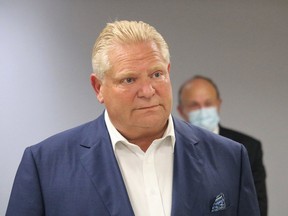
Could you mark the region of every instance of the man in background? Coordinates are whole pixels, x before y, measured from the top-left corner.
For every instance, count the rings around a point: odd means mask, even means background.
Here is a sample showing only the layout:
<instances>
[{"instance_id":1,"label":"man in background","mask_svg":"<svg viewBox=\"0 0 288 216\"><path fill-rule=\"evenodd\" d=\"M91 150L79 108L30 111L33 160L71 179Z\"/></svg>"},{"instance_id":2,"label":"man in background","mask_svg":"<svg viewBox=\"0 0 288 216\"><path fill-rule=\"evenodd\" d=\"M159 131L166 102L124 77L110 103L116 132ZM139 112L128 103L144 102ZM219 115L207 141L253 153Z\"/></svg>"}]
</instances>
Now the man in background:
<instances>
[{"instance_id":1,"label":"man in background","mask_svg":"<svg viewBox=\"0 0 288 216\"><path fill-rule=\"evenodd\" d=\"M244 145L248 152L251 167L257 194L261 215L262 216L267 216L267 199L265 179L266 177L265 169L262 160L262 150L260 141L259 141L248 135L226 128L219 124L220 120L219 115L222 101L220 95L217 85L209 78L204 76L197 75L184 83L180 88L178 96L179 98L178 110L183 119L195 125L206 129L215 133L231 139Z\"/></svg>"}]
</instances>

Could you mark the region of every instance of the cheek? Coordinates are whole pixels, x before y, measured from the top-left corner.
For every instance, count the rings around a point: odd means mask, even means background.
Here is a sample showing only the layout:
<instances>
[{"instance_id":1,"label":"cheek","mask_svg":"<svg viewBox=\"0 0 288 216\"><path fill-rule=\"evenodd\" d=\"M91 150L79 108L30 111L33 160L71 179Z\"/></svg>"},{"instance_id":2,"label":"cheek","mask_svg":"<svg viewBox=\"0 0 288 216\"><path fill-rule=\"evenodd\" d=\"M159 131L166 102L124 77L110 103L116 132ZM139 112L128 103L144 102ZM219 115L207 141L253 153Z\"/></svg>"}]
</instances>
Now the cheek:
<instances>
[{"instance_id":1,"label":"cheek","mask_svg":"<svg viewBox=\"0 0 288 216\"><path fill-rule=\"evenodd\" d=\"M173 101L172 90L171 85L166 84L161 86L159 86L157 93L158 92L159 99L163 105L164 105L166 110L170 112L171 112L172 108Z\"/></svg>"},{"instance_id":2,"label":"cheek","mask_svg":"<svg viewBox=\"0 0 288 216\"><path fill-rule=\"evenodd\" d=\"M132 103L135 97L137 90L136 92L133 88L131 89L116 88L111 87L106 93L105 91L105 97L106 101L109 100L108 103L109 105L114 104L114 106L118 106L119 108L124 107L126 107Z\"/></svg>"},{"instance_id":3,"label":"cheek","mask_svg":"<svg viewBox=\"0 0 288 216\"><path fill-rule=\"evenodd\" d=\"M172 96L172 88L170 84L171 83L164 83L160 86L159 87L159 92L162 94L160 95L168 98L171 98Z\"/></svg>"}]
</instances>

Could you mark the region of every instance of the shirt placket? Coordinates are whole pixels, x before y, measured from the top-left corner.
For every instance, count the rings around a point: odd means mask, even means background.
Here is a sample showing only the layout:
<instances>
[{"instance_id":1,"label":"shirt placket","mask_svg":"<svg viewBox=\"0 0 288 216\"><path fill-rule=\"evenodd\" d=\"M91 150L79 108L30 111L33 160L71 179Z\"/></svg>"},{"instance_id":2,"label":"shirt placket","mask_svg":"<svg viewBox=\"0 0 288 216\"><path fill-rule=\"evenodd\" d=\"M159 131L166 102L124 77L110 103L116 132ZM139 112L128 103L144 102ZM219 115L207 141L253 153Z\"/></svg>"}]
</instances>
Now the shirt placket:
<instances>
[{"instance_id":1,"label":"shirt placket","mask_svg":"<svg viewBox=\"0 0 288 216\"><path fill-rule=\"evenodd\" d=\"M156 170L155 168L154 157L154 151L145 154L143 162L143 175L145 187L145 190L150 213L151 216L162 216L166 215L164 213L161 195L159 188Z\"/></svg>"}]
</instances>

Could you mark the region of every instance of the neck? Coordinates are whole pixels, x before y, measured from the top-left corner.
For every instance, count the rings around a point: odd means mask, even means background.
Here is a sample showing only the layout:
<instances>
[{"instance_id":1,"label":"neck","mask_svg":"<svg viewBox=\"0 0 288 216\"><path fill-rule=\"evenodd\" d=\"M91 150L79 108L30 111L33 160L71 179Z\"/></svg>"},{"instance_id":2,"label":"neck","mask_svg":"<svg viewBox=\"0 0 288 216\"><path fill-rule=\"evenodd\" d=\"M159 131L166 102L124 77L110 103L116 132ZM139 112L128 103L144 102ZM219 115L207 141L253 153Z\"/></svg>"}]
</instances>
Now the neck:
<instances>
[{"instance_id":1,"label":"neck","mask_svg":"<svg viewBox=\"0 0 288 216\"><path fill-rule=\"evenodd\" d=\"M148 148L149 148L153 141L157 139L162 138L163 135L166 129L165 127L165 130L160 130L162 131L157 134L151 135L145 135L129 139L127 139L129 142L135 144L140 147L143 152L146 152Z\"/></svg>"},{"instance_id":2,"label":"neck","mask_svg":"<svg viewBox=\"0 0 288 216\"><path fill-rule=\"evenodd\" d=\"M120 131L118 130L129 142L134 144L140 147L142 151L146 152L147 150L154 140L158 139L163 137L163 135L165 132L168 125L168 120L165 125L159 129L160 130L155 131L155 128L144 128L136 129L126 132Z\"/></svg>"}]
</instances>

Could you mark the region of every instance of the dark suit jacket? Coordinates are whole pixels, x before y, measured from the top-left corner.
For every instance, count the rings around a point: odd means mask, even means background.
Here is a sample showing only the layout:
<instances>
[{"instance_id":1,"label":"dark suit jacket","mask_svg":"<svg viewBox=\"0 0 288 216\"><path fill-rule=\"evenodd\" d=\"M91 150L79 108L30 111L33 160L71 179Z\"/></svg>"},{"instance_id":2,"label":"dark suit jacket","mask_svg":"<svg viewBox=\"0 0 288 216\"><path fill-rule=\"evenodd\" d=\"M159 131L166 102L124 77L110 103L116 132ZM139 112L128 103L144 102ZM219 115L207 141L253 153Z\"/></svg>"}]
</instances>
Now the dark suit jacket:
<instances>
[{"instance_id":1,"label":"dark suit jacket","mask_svg":"<svg viewBox=\"0 0 288 216\"><path fill-rule=\"evenodd\" d=\"M103 114L98 119L51 137L39 144L27 148L24 154L16 175L7 211L6 216L111 216L127 216L134 215L120 170L114 155L109 135L105 123ZM238 143L190 125L174 118L176 142L174 152L173 187L171 216L200 216L204 215L217 216L259 216L259 210L248 157L245 148ZM225 194L226 209L211 213L211 208L216 196L221 193Z\"/></svg>"},{"instance_id":2,"label":"dark suit jacket","mask_svg":"<svg viewBox=\"0 0 288 216\"><path fill-rule=\"evenodd\" d=\"M265 178L266 180L266 174L262 159L263 154L262 151L261 142L245 134L229 129L220 126L219 134L226 137L231 139L244 145L247 149L251 167L255 185L259 204L261 215L262 216L267 216L267 196Z\"/></svg>"}]
</instances>

